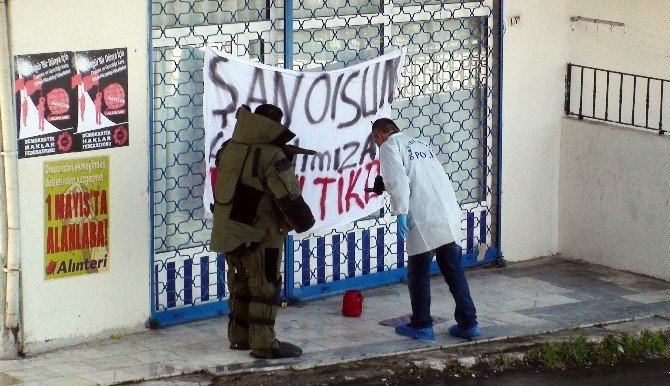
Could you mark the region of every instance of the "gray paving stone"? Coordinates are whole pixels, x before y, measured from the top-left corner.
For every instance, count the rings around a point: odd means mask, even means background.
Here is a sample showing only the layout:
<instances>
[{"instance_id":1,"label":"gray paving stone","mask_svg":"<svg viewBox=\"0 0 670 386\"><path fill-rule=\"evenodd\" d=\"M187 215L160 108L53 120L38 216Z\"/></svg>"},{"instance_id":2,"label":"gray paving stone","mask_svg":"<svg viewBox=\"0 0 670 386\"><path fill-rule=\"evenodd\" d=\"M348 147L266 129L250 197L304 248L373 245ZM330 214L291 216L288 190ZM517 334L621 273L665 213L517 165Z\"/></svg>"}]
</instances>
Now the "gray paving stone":
<instances>
[{"instance_id":1,"label":"gray paving stone","mask_svg":"<svg viewBox=\"0 0 670 386\"><path fill-rule=\"evenodd\" d=\"M666 289L660 291L646 292L629 295L624 296L626 299L646 304L650 304L670 301L670 290Z\"/></svg>"},{"instance_id":2,"label":"gray paving stone","mask_svg":"<svg viewBox=\"0 0 670 386\"><path fill-rule=\"evenodd\" d=\"M550 331L554 331L560 329L559 325L545 320L544 324L529 326L525 326L514 324L506 324L498 325L482 328L483 339L501 339L511 337L515 337L534 334L538 334Z\"/></svg>"},{"instance_id":3,"label":"gray paving stone","mask_svg":"<svg viewBox=\"0 0 670 386\"><path fill-rule=\"evenodd\" d=\"M611 282L623 288L636 292L657 292L670 289L670 283L660 280L643 276L637 275L631 273L614 271L615 274L610 273L606 276L600 278L600 280Z\"/></svg>"},{"instance_id":4,"label":"gray paving stone","mask_svg":"<svg viewBox=\"0 0 670 386\"><path fill-rule=\"evenodd\" d=\"M540 272L533 274L528 275L530 276L565 288L569 288L576 292L582 292L600 299L608 299L614 297L636 294L636 292L619 286L614 283L600 280L598 275L582 272L574 274L568 273L559 274L550 272Z\"/></svg>"},{"instance_id":5,"label":"gray paving stone","mask_svg":"<svg viewBox=\"0 0 670 386\"><path fill-rule=\"evenodd\" d=\"M670 329L670 320L653 316L652 318L647 318L626 322L604 325L603 328L611 331L631 333L643 330L656 331Z\"/></svg>"},{"instance_id":6,"label":"gray paving stone","mask_svg":"<svg viewBox=\"0 0 670 386\"><path fill-rule=\"evenodd\" d=\"M518 311L519 313L552 322L563 328L577 327L580 326L637 317L646 317L652 315L649 307L639 303L620 298L614 298L613 300L607 301L587 301L563 305Z\"/></svg>"},{"instance_id":7,"label":"gray paving stone","mask_svg":"<svg viewBox=\"0 0 670 386\"><path fill-rule=\"evenodd\" d=\"M666 301L668 302L664 302L656 303L648 305L650 312L654 314L665 318L670 319L670 301Z\"/></svg>"},{"instance_id":8,"label":"gray paving stone","mask_svg":"<svg viewBox=\"0 0 670 386\"><path fill-rule=\"evenodd\" d=\"M601 298L596 294L577 291L572 291L570 292L563 293L564 296L580 301L595 301Z\"/></svg>"}]
</instances>

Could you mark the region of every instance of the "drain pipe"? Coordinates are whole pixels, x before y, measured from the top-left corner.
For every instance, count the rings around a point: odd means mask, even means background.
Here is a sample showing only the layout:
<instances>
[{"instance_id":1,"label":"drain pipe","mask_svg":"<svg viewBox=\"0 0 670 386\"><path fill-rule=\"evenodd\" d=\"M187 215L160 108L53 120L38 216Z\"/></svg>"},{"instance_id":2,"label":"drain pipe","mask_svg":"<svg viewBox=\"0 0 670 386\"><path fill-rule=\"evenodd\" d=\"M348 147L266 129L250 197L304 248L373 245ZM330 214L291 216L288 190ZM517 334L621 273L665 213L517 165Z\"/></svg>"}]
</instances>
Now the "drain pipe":
<instances>
[{"instance_id":1,"label":"drain pipe","mask_svg":"<svg viewBox=\"0 0 670 386\"><path fill-rule=\"evenodd\" d=\"M2 127L2 158L0 162L3 169L0 174L3 178L1 187L0 204L6 207L0 209L0 235L4 240L0 239L3 243L1 253L4 258L3 270L6 288L4 303L4 325L2 331L3 354L15 357L23 351L23 335L21 319L21 282L20 270L21 266L19 200L18 190L17 145L16 124L15 126L12 75L12 60L9 36L9 20L7 12L8 5L6 0L0 0L0 123Z\"/></svg>"},{"instance_id":2,"label":"drain pipe","mask_svg":"<svg viewBox=\"0 0 670 386\"><path fill-rule=\"evenodd\" d=\"M4 271L0 276L0 314L3 318L0 322L0 359L11 358L15 353L14 345L12 341L10 330L5 328L6 292L6 277ZM0 156L0 267L6 269L7 243L7 226L6 195L4 172L4 158ZM0 54L0 66L4 67L7 61L4 52L4 43L0 42L0 49L2 49L2 54ZM0 36L3 35L6 28L6 19L0 16L0 29L1 27ZM10 91L5 89L5 85L0 86L0 93L7 93ZM4 13L5 5L3 0L0 12ZM5 111L0 109L0 120L4 115ZM2 139L0 135L0 151L2 148ZM4 127L4 122L0 122L0 127Z\"/></svg>"}]
</instances>

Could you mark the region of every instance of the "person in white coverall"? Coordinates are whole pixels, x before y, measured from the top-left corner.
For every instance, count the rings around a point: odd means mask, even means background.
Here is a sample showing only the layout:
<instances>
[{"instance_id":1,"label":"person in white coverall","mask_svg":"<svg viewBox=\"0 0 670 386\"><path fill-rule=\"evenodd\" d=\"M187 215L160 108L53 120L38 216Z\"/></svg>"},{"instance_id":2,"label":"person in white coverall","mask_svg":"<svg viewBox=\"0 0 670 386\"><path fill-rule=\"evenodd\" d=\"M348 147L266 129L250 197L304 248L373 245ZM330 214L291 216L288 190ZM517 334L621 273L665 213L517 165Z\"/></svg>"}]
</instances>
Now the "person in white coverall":
<instances>
[{"instance_id":1,"label":"person in white coverall","mask_svg":"<svg viewBox=\"0 0 670 386\"><path fill-rule=\"evenodd\" d=\"M461 209L457 201L451 181L432 149L421 141L405 136L391 119L381 117L372 124L372 135L380 150L381 173L385 189L389 193L393 210L398 218L398 232L402 238L406 237L406 247L408 254L408 285L411 302L412 314L410 323L396 326L396 333L417 339L435 340L430 310L431 299L429 270L434 252L440 270L446 281L456 304L454 317L457 323L447 330L453 336L469 339L474 339L482 336L477 321L475 308L461 262L462 250L458 243L462 240L461 219Z\"/></svg>"}]
</instances>

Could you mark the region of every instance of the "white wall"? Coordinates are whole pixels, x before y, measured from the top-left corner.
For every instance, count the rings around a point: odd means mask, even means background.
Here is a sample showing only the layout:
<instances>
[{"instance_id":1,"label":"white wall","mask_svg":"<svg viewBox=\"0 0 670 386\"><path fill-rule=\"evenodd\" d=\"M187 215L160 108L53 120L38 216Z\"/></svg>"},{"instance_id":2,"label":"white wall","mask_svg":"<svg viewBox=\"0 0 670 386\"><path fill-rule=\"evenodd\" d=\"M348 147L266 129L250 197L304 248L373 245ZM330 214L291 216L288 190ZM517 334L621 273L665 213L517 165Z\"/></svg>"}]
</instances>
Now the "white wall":
<instances>
[{"instance_id":1,"label":"white wall","mask_svg":"<svg viewBox=\"0 0 670 386\"><path fill-rule=\"evenodd\" d=\"M590 262L670 280L670 240L668 236L670 213L670 196L668 170L670 163L670 137L654 133L568 118L564 118L561 137L559 207L559 248L565 255L579 258Z\"/></svg>"},{"instance_id":2,"label":"white wall","mask_svg":"<svg viewBox=\"0 0 670 386\"><path fill-rule=\"evenodd\" d=\"M558 245L558 184L560 119L563 115L564 79L568 62L614 70L670 79L670 29L666 28L667 18L670 13L670 0L643 0L632 2L625 0L601 1L593 0L542 1L532 0L504 0L504 20L507 28L504 37L503 107L502 250L507 260L517 261L564 251ZM570 22L571 15L622 22L627 27L612 27L583 22ZM512 26L509 19L514 16L521 16L520 24Z\"/></svg>"},{"instance_id":3,"label":"white wall","mask_svg":"<svg viewBox=\"0 0 670 386\"><path fill-rule=\"evenodd\" d=\"M566 255L605 265L670 280L670 240L667 235L670 215L667 171L661 165L670 165L670 138L637 131L564 119L561 138L559 208L559 251ZM606 2L593 0L571 0L570 15L625 23L625 27L613 27L581 21L572 23L568 36L569 50L568 62L577 64L641 75L670 79L670 31L667 27L667 18L670 13L670 2L666 0L615 0Z\"/></svg>"},{"instance_id":4,"label":"white wall","mask_svg":"<svg viewBox=\"0 0 670 386\"><path fill-rule=\"evenodd\" d=\"M568 50L567 39L570 28L567 1L505 0L504 5L504 16L506 24L504 39L503 108L502 250L507 260L516 261L550 254L557 252L557 203L559 138L564 96L564 78ZM511 26L509 19L517 15L522 17L519 24Z\"/></svg>"},{"instance_id":5,"label":"white wall","mask_svg":"<svg viewBox=\"0 0 670 386\"><path fill-rule=\"evenodd\" d=\"M612 0L608 1L596 0L571 0L570 15L625 23L625 27L613 27L581 21L572 23L569 35L569 60L573 63L641 75L670 79L670 30L667 26L670 13L670 0Z\"/></svg>"},{"instance_id":6,"label":"white wall","mask_svg":"<svg viewBox=\"0 0 670 386\"><path fill-rule=\"evenodd\" d=\"M66 155L19 159L19 187L21 199L23 315L26 350L29 353L97 337L107 337L113 332L120 333L142 329L150 311L148 181L148 52L147 41L148 31L147 2L135 0L40 0L36 9L36 1L9 1L10 35L13 55L59 51L71 51L127 47L129 75L129 118L130 146ZM45 281L43 268L44 250L43 178L42 166L45 161L69 158L110 155L110 272Z\"/></svg>"}]
</instances>

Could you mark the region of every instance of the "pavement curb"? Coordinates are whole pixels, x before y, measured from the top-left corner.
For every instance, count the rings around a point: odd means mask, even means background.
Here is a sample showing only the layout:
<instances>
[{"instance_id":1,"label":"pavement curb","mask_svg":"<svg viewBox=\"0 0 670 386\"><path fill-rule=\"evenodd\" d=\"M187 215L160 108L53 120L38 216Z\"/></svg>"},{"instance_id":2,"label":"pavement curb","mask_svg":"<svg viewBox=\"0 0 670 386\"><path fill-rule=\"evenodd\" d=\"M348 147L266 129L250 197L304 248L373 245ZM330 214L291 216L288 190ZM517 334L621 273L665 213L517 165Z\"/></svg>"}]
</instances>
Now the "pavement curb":
<instances>
[{"instance_id":1,"label":"pavement curb","mask_svg":"<svg viewBox=\"0 0 670 386\"><path fill-rule=\"evenodd\" d=\"M320 365L309 366L303 363L287 363L280 366L275 366L270 370L259 368L242 370L232 373L208 372L212 376L222 383L239 380L244 376L244 384L253 384L255 380L262 384L273 384L272 374L293 375L297 383L301 374L313 375L321 373L325 376L334 372L332 367L337 367L338 377L331 376L323 381L338 382L361 382L389 378L403 371L411 372L416 371L447 373L457 377L470 375L479 370L493 371L505 369L523 364L529 352L540 344L551 342L566 342L578 335L584 336L590 342L601 342L605 337L639 333L644 330L670 332L670 320L656 315L651 315L641 318L628 318L601 323L585 325L574 328L557 330L529 335L501 337L452 345L412 350L385 355L378 355L355 359L348 359Z\"/></svg>"},{"instance_id":2,"label":"pavement curb","mask_svg":"<svg viewBox=\"0 0 670 386\"><path fill-rule=\"evenodd\" d=\"M464 373L476 368L480 370L486 369L491 370L506 368L522 365L526 362L528 354L541 343L551 343L568 342L576 336L584 336L588 342L599 343L609 336L636 335L643 331L662 332L666 334L670 332L670 320L656 315L643 318L629 318L621 320L582 326L574 328L524 336L493 339L473 345L455 347L449 347L424 353L422 358L416 356L422 354L414 353L408 359L416 366L421 369L444 371L454 373L458 376L459 371Z\"/></svg>"}]
</instances>

